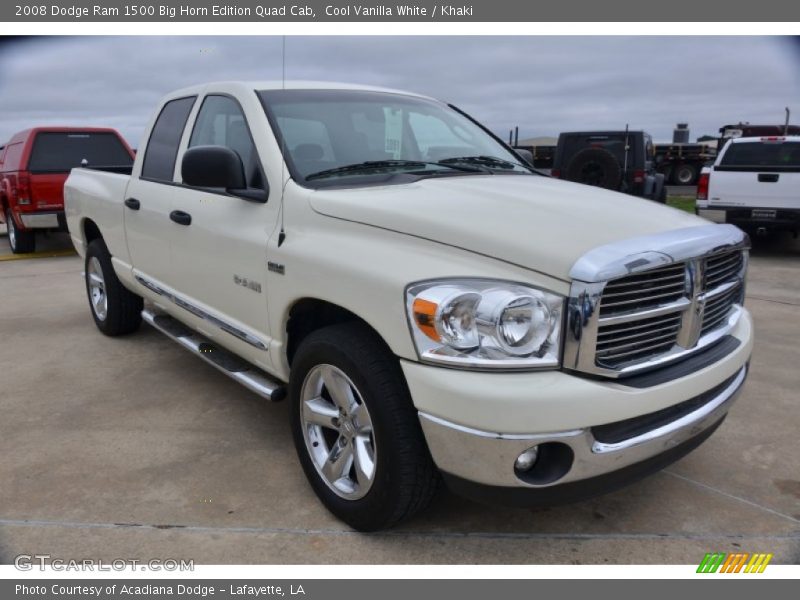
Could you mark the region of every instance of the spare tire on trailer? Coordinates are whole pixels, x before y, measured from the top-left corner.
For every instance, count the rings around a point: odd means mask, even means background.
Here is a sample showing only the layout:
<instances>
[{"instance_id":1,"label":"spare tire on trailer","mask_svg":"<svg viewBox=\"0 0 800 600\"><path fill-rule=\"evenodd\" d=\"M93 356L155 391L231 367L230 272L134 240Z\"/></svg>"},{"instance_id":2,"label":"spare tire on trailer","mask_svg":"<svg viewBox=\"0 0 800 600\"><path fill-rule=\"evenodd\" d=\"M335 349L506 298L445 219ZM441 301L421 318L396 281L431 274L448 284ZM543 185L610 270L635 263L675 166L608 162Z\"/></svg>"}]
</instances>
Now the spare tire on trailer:
<instances>
[{"instance_id":1,"label":"spare tire on trailer","mask_svg":"<svg viewBox=\"0 0 800 600\"><path fill-rule=\"evenodd\" d=\"M616 157L608 150L601 148L587 148L577 153L569 163L565 171L567 180L612 190L619 190L622 179L622 167Z\"/></svg>"}]
</instances>

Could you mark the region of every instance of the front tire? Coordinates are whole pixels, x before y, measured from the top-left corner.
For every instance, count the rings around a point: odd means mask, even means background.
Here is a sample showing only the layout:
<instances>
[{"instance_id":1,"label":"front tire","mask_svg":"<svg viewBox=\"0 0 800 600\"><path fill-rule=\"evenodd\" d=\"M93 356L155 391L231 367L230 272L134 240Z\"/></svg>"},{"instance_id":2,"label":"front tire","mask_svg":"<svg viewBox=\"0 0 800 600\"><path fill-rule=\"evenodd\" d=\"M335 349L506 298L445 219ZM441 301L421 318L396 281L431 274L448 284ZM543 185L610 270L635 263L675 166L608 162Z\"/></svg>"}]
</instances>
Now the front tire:
<instances>
[{"instance_id":1,"label":"front tire","mask_svg":"<svg viewBox=\"0 0 800 600\"><path fill-rule=\"evenodd\" d=\"M101 332L109 336L116 336L131 333L137 330L141 323L141 314L143 307L143 299L125 288L116 276L107 247L102 239L97 239L88 244L85 260L85 283L91 311L96 325Z\"/></svg>"},{"instance_id":2,"label":"front tire","mask_svg":"<svg viewBox=\"0 0 800 600\"><path fill-rule=\"evenodd\" d=\"M7 209L5 215L7 229L7 233L9 244L13 254L31 253L35 251L35 232L31 231L23 231L18 229L13 217L11 211Z\"/></svg>"},{"instance_id":3,"label":"front tire","mask_svg":"<svg viewBox=\"0 0 800 600\"><path fill-rule=\"evenodd\" d=\"M440 477L430 455L398 361L372 331L357 322L327 327L312 333L302 342L293 361L289 388L291 424L296 449L302 466L312 488L329 511L356 530L373 531L390 527L425 508L438 490Z\"/></svg>"}]
</instances>

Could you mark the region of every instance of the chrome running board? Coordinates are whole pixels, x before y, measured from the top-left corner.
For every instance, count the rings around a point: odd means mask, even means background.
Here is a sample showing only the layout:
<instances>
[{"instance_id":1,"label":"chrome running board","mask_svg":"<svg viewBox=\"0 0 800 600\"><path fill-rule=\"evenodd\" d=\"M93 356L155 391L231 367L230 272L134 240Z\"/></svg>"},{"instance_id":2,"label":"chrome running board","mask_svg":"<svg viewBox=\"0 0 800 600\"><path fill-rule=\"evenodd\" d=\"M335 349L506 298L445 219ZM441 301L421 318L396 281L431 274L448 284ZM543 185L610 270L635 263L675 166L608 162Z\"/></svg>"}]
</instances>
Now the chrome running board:
<instances>
[{"instance_id":1,"label":"chrome running board","mask_svg":"<svg viewBox=\"0 0 800 600\"><path fill-rule=\"evenodd\" d=\"M225 349L220 347L174 318L164 313L159 313L149 308L145 308L141 313L142 317L147 323L214 367L256 394L270 401L280 401L285 397L286 393L285 385L271 378L264 372Z\"/></svg>"}]
</instances>

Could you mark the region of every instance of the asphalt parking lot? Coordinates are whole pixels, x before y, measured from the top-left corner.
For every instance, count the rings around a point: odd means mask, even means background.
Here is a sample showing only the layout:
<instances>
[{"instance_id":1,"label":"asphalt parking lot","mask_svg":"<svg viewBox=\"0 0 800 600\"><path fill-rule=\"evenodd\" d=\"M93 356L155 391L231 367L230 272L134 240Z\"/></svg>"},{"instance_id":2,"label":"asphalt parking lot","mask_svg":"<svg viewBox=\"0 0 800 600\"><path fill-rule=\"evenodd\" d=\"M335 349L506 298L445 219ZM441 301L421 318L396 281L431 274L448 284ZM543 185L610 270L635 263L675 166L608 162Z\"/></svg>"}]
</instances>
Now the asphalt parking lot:
<instances>
[{"instance_id":1,"label":"asphalt parking lot","mask_svg":"<svg viewBox=\"0 0 800 600\"><path fill-rule=\"evenodd\" d=\"M757 338L750 379L727 421L707 443L672 467L622 491L567 507L527 510L486 507L443 493L427 513L389 533L364 535L352 532L328 514L314 497L299 468L289 433L286 404L267 404L148 327L125 339L106 339L93 326L80 274L83 266L75 255L9 261L6 238L0 236L0 410L0 563L9 564L17 554L46 554L60 558L181 558L209 564L308 563L658 563L697 564L707 551L771 552L775 563L800 564L800 410L797 342L800 338L800 242L787 237L757 241L751 262L747 303L755 318ZM55 235L39 246L52 254L70 248L66 235Z\"/></svg>"}]
</instances>

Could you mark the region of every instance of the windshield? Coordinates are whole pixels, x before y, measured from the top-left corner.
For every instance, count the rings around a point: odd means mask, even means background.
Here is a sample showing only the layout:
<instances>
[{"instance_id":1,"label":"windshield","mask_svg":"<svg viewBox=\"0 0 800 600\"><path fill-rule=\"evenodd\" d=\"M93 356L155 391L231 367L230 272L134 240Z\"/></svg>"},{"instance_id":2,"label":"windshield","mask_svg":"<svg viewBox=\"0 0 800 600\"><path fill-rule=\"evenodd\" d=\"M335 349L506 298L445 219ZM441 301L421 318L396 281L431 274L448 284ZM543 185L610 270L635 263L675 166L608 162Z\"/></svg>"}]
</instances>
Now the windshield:
<instances>
[{"instance_id":1,"label":"windshield","mask_svg":"<svg viewBox=\"0 0 800 600\"><path fill-rule=\"evenodd\" d=\"M530 169L520 164L520 160L484 130L462 114L436 101L406 95L368 91L337 90L270 90L259 93L277 137L284 146L286 159L294 178L309 185L355 185L387 180L387 175L400 181L427 176L510 173L531 174Z\"/></svg>"}]
</instances>

